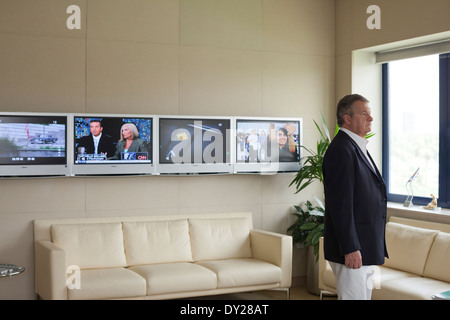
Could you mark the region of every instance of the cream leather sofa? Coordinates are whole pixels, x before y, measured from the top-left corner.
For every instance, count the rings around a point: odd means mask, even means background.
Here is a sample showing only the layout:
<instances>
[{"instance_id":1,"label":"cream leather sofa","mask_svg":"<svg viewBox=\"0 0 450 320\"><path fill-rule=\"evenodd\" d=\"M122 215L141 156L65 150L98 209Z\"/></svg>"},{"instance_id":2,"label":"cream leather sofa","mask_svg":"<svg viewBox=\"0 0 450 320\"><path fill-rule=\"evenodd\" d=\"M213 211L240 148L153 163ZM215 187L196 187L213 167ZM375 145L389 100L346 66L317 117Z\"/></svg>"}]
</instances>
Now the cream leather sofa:
<instances>
[{"instance_id":1,"label":"cream leather sofa","mask_svg":"<svg viewBox=\"0 0 450 320\"><path fill-rule=\"evenodd\" d=\"M252 213L231 213L225 214L161 216L34 220L35 268L35 291L40 299L69 299L170 299L268 289L285 289L289 295L292 270L292 240L290 236L252 229Z\"/></svg>"},{"instance_id":2,"label":"cream leather sofa","mask_svg":"<svg viewBox=\"0 0 450 320\"><path fill-rule=\"evenodd\" d=\"M450 290L450 225L395 217L391 217L386 226L386 239L388 251L390 258L386 260L384 265L379 267L372 277L376 282L372 294L372 299L377 300L430 300L434 294ZM323 249L323 237L320 242L319 265L319 288L324 292L336 293L336 287L334 275L328 262L324 260Z\"/></svg>"}]
</instances>

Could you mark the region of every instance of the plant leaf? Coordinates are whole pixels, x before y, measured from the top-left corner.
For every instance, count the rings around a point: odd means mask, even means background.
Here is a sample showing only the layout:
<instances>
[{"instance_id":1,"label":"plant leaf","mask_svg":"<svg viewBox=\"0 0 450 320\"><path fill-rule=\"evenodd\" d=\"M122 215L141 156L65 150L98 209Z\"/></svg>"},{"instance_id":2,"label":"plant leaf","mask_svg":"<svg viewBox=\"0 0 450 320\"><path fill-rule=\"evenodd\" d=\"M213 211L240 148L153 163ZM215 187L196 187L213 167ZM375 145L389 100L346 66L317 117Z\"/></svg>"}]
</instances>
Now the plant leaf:
<instances>
[{"instance_id":1,"label":"plant leaf","mask_svg":"<svg viewBox=\"0 0 450 320\"><path fill-rule=\"evenodd\" d=\"M310 230L314 229L317 225L315 222L308 222L306 223L301 226L300 227L301 230Z\"/></svg>"},{"instance_id":2,"label":"plant leaf","mask_svg":"<svg viewBox=\"0 0 450 320\"><path fill-rule=\"evenodd\" d=\"M325 210L325 208L321 200L319 199L315 196L314 197L314 198L317 204L324 210Z\"/></svg>"},{"instance_id":3,"label":"plant leaf","mask_svg":"<svg viewBox=\"0 0 450 320\"><path fill-rule=\"evenodd\" d=\"M328 141L332 141L331 140L327 126L323 116L322 113L320 113L322 121L322 124L325 132L328 139Z\"/></svg>"},{"instance_id":4,"label":"plant leaf","mask_svg":"<svg viewBox=\"0 0 450 320\"><path fill-rule=\"evenodd\" d=\"M335 136L336 136L339 130L339 128L338 124L336 124L335 131Z\"/></svg>"}]
</instances>

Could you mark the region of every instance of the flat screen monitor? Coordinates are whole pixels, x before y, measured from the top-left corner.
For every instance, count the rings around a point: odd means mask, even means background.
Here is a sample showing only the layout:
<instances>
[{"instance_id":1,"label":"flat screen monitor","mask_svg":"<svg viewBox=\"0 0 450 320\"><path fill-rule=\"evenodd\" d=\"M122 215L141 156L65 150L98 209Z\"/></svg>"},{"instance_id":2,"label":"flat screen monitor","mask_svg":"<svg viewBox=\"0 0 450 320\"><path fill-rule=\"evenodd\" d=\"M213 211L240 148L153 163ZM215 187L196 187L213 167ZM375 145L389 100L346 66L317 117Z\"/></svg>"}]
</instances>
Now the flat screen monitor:
<instances>
[{"instance_id":1,"label":"flat screen monitor","mask_svg":"<svg viewBox=\"0 0 450 320\"><path fill-rule=\"evenodd\" d=\"M67 157L67 127L68 119L67 115L57 114L31 113L0 113L0 176L62 176L69 175Z\"/></svg>"},{"instance_id":2,"label":"flat screen monitor","mask_svg":"<svg viewBox=\"0 0 450 320\"><path fill-rule=\"evenodd\" d=\"M84 114L80 115L73 115L73 157L72 174L77 175L97 175L150 174L154 173L153 158L153 117L149 116L130 115Z\"/></svg>"},{"instance_id":3,"label":"flat screen monitor","mask_svg":"<svg viewBox=\"0 0 450 320\"><path fill-rule=\"evenodd\" d=\"M264 173L291 172L298 171L301 167L301 158L302 122L302 118L235 118L235 158L234 171L237 173Z\"/></svg>"},{"instance_id":4,"label":"flat screen monitor","mask_svg":"<svg viewBox=\"0 0 450 320\"><path fill-rule=\"evenodd\" d=\"M161 116L158 120L159 144L158 153L159 151L157 173L168 174L232 173L232 161L230 144L232 117L200 117L178 116Z\"/></svg>"}]
</instances>

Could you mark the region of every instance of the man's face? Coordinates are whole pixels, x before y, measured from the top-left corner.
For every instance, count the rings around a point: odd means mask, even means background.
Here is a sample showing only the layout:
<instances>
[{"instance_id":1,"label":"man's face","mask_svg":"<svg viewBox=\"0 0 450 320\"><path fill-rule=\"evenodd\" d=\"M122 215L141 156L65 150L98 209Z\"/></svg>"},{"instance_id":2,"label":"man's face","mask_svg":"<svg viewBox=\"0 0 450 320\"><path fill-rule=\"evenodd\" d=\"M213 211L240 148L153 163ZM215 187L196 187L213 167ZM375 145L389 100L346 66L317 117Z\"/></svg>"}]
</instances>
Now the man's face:
<instances>
[{"instance_id":1,"label":"man's face","mask_svg":"<svg viewBox=\"0 0 450 320\"><path fill-rule=\"evenodd\" d=\"M363 137L371 131L371 126L373 119L371 116L371 112L368 103L363 101L356 101L353 105L354 111L352 116L348 115L344 115L345 125L344 127L348 129L358 135Z\"/></svg>"},{"instance_id":2,"label":"man's face","mask_svg":"<svg viewBox=\"0 0 450 320\"><path fill-rule=\"evenodd\" d=\"M102 128L99 122L91 122L90 125L90 131L93 136L97 136L102 132Z\"/></svg>"}]
</instances>

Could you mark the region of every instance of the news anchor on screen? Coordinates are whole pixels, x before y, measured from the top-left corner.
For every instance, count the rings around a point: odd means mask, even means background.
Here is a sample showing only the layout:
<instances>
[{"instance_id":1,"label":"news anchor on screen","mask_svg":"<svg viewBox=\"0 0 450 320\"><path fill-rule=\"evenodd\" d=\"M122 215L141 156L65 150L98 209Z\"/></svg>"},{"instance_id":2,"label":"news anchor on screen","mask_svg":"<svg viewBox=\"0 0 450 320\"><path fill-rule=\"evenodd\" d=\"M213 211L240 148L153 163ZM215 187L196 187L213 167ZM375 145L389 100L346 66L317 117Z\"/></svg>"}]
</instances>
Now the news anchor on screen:
<instances>
[{"instance_id":1,"label":"news anchor on screen","mask_svg":"<svg viewBox=\"0 0 450 320\"><path fill-rule=\"evenodd\" d=\"M148 149L146 144L140 137L137 127L132 123L126 123L121 127L120 134L120 139L116 146L116 150L114 156L108 159L115 160L120 160L129 159L123 156L132 153L146 153L148 156Z\"/></svg>"},{"instance_id":2,"label":"news anchor on screen","mask_svg":"<svg viewBox=\"0 0 450 320\"><path fill-rule=\"evenodd\" d=\"M116 150L115 144L112 137L103 133L103 126L101 121L97 119L94 119L89 122L90 135L80 138L78 144L77 148L85 148L81 153L90 154L104 154L107 156L113 156Z\"/></svg>"}]
</instances>

